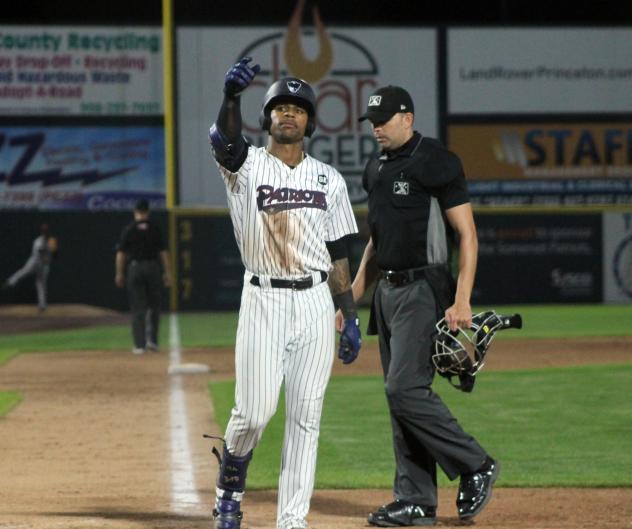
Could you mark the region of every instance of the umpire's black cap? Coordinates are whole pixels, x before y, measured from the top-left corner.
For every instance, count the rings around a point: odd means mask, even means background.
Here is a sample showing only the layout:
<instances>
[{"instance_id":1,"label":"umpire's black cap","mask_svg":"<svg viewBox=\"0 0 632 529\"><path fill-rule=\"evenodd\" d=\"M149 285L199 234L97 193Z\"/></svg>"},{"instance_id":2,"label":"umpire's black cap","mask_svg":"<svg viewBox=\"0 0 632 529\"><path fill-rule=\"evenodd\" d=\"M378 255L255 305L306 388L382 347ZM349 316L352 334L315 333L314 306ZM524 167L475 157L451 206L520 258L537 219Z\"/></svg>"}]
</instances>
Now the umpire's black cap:
<instances>
[{"instance_id":1,"label":"umpire's black cap","mask_svg":"<svg viewBox=\"0 0 632 529\"><path fill-rule=\"evenodd\" d=\"M369 120L373 123L384 123L389 120L397 113L414 113L414 107L412 99L408 92L404 89L398 86L388 85L377 90L370 96L368 101L367 110L359 119L359 121Z\"/></svg>"}]
</instances>

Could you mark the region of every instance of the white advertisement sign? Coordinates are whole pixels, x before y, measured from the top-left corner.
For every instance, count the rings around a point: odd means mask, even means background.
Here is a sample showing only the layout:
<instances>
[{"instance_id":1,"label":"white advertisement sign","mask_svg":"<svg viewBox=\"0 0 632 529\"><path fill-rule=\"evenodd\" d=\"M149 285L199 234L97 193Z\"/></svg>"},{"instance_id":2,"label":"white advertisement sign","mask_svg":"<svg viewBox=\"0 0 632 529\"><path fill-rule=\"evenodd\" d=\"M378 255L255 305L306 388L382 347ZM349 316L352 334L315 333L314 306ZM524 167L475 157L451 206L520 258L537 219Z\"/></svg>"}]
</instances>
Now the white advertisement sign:
<instances>
[{"instance_id":1,"label":"white advertisement sign","mask_svg":"<svg viewBox=\"0 0 632 529\"><path fill-rule=\"evenodd\" d=\"M0 26L0 115L159 115L163 114L162 65L162 40L160 28L116 27Z\"/></svg>"},{"instance_id":2,"label":"white advertisement sign","mask_svg":"<svg viewBox=\"0 0 632 529\"><path fill-rule=\"evenodd\" d=\"M632 28L510 28L506 29L480 28L476 29L449 29L448 34L448 112L454 114L515 113L577 113L632 112Z\"/></svg>"},{"instance_id":3,"label":"white advertisement sign","mask_svg":"<svg viewBox=\"0 0 632 529\"><path fill-rule=\"evenodd\" d=\"M603 217L604 259L603 265L604 275L604 301L608 303L632 303L632 213L605 213Z\"/></svg>"},{"instance_id":4,"label":"white advertisement sign","mask_svg":"<svg viewBox=\"0 0 632 529\"><path fill-rule=\"evenodd\" d=\"M180 171L180 204L187 205L226 206L225 189L209 150L208 129L215 120L222 102L225 71L243 56L251 56L262 69L255 81L241 97L244 135L255 145L267 144L267 133L262 132L259 125L261 103L269 85L281 77L292 76L307 80L315 90L317 98L317 130L306 143L307 153L339 169L346 179L352 201L357 204L367 198L361 186L361 176L367 160L377 149L370 126L367 122L359 123L358 118L366 109L369 95L378 87L390 84L402 86L410 92L415 104L415 128L426 135L437 137L437 119L436 33L435 29L359 28L327 27L321 24L316 28L279 27L183 28L178 30L178 99Z\"/></svg>"}]
</instances>

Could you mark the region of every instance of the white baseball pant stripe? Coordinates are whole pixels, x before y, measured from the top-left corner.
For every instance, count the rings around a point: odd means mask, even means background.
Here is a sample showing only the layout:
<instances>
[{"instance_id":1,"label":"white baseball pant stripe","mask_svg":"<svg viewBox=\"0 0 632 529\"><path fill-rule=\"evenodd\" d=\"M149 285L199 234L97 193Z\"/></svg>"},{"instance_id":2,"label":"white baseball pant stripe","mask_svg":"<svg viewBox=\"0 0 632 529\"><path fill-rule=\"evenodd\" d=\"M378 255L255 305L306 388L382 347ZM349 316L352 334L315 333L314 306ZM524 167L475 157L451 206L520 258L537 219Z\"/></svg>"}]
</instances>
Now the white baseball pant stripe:
<instances>
[{"instance_id":1,"label":"white baseball pant stripe","mask_svg":"<svg viewBox=\"0 0 632 529\"><path fill-rule=\"evenodd\" d=\"M276 411L281 385L285 382L285 434L281 459L277 524L278 528L304 527L314 483L320 420L325 392L333 364L335 339L334 309L328 284L324 282L309 289L296 291L284 288L257 287L249 283L250 274L247 273L242 298L236 344L236 401L226 432L227 449L234 455L243 456L256 446L267 424Z\"/></svg>"}]
</instances>

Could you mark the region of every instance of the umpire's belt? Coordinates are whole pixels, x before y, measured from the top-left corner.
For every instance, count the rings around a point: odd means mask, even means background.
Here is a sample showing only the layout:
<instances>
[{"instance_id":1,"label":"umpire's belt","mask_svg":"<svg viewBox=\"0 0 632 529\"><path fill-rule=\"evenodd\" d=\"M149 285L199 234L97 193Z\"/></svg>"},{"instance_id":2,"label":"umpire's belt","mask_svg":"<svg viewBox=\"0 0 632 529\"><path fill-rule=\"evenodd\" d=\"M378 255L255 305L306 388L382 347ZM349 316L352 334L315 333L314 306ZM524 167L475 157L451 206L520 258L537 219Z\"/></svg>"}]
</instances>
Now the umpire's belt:
<instances>
[{"instance_id":1,"label":"umpire's belt","mask_svg":"<svg viewBox=\"0 0 632 529\"><path fill-rule=\"evenodd\" d=\"M390 270L382 271L382 277L386 283L392 286L401 286L412 282L418 279L425 278L425 271L426 267L421 268L414 268L396 271Z\"/></svg>"},{"instance_id":2,"label":"umpire's belt","mask_svg":"<svg viewBox=\"0 0 632 529\"><path fill-rule=\"evenodd\" d=\"M292 280L276 279L274 278L270 279L270 286L273 288L288 288L294 290L302 290L310 288L315 285L312 276ZM250 283L255 286L262 286L258 276L251 276ZM325 282L328 276L326 272L320 271L321 278L321 282Z\"/></svg>"}]
</instances>

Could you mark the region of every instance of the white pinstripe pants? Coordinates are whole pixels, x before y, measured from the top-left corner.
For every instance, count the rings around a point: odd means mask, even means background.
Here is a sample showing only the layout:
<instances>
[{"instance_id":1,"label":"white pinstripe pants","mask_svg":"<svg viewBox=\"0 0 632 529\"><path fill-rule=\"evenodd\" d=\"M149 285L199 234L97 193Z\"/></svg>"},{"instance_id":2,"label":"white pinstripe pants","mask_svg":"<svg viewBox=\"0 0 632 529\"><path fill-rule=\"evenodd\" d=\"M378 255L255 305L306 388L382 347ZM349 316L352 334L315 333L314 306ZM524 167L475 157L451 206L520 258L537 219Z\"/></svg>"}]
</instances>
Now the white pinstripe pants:
<instances>
[{"instance_id":1,"label":"white pinstripe pants","mask_svg":"<svg viewBox=\"0 0 632 529\"><path fill-rule=\"evenodd\" d=\"M306 527L305 517L308 511L314 483L320 420L324 396L333 363L335 337L333 304L329 288L325 281L309 289L299 291L283 288L270 288L253 286L246 280L242 295L236 343L236 401L226 432L227 449L235 456L243 456L256 446L268 422L276 411L281 385L285 382L285 432L282 452L277 521L277 528Z\"/></svg>"}]
</instances>

